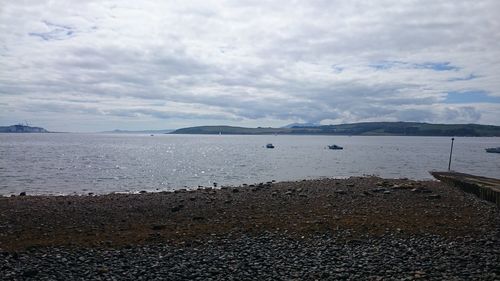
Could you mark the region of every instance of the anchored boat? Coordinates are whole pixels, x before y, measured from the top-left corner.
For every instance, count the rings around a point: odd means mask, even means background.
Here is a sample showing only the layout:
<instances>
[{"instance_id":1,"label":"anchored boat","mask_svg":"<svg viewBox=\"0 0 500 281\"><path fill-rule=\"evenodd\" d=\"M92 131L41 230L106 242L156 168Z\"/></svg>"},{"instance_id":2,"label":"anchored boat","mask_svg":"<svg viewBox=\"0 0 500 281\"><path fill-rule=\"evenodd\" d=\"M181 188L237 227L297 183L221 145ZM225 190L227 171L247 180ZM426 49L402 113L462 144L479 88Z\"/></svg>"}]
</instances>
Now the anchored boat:
<instances>
[{"instance_id":1,"label":"anchored boat","mask_svg":"<svg viewBox=\"0 0 500 281\"><path fill-rule=\"evenodd\" d=\"M266 145L266 148L270 148L271 149L275 148L273 144L270 143Z\"/></svg>"},{"instance_id":2,"label":"anchored boat","mask_svg":"<svg viewBox=\"0 0 500 281\"><path fill-rule=\"evenodd\" d=\"M488 148L484 149L487 151L485 152L492 153L500 153L500 147L495 147L497 148Z\"/></svg>"},{"instance_id":3,"label":"anchored boat","mask_svg":"<svg viewBox=\"0 0 500 281\"><path fill-rule=\"evenodd\" d=\"M336 145L328 145L328 148L334 150L342 150L343 148L343 147Z\"/></svg>"}]
</instances>

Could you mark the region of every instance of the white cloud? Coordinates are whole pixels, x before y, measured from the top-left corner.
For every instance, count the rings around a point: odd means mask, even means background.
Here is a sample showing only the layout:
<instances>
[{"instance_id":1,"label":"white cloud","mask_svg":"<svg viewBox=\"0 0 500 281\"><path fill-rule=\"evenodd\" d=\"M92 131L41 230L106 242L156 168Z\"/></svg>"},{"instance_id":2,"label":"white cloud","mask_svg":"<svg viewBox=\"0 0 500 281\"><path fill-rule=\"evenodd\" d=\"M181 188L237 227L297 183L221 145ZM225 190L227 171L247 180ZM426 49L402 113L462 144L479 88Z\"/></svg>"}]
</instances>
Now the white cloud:
<instances>
[{"instance_id":1,"label":"white cloud","mask_svg":"<svg viewBox=\"0 0 500 281\"><path fill-rule=\"evenodd\" d=\"M274 1L267 3L260 1L74 1L0 1L0 121L5 124L28 120L54 130L94 130L84 121L93 120L99 129L127 128L134 129L164 128L206 124L229 124L255 126L282 125L292 121L329 122L347 122L385 120L419 121L453 123L460 122L474 122L500 125L500 106L499 102L479 100L467 103L450 104L446 98L448 92L481 92L493 97L500 97L500 21L497 15L500 11L500 2L493 0L467 1Z\"/></svg>"}]
</instances>

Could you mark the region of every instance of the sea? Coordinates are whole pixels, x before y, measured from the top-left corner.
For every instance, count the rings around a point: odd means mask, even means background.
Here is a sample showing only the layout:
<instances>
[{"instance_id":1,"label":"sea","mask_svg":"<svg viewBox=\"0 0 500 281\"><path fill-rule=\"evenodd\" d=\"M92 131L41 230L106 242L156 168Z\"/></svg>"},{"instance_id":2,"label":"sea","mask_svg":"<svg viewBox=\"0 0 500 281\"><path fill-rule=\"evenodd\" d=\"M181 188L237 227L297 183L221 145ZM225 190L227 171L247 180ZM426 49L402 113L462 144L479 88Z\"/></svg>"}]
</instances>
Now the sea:
<instances>
[{"instance_id":1,"label":"sea","mask_svg":"<svg viewBox=\"0 0 500 281\"><path fill-rule=\"evenodd\" d=\"M47 134L0 134L0 195L8 196L22 192L34 195L104 194L118 192L171 191L176 189L249 184L271 181L291 181L307 179L338 178L373 175L387 178L432 179L429 171L437 170L444 171L448 169L451 146L451 137L366 136L250 135L238 135L108 134L51 133ZM450 170L484 176L500 178L500 154L486 153L484 148L500 146L500 137L455 137ZM326 147L333 144L343 146L344 150L331 150ZM270 142L276 147L272 150L265 147Z\"/></svg>"}]
</instances>

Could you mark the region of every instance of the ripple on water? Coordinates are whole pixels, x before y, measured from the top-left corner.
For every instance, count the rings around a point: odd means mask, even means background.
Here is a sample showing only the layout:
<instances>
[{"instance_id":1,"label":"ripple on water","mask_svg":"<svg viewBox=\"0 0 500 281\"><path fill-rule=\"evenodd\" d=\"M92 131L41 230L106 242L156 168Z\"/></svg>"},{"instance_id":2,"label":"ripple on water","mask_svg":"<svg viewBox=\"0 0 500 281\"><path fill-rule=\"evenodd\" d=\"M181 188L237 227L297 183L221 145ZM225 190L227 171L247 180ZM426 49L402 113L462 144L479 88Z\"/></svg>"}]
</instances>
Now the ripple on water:
<instances>
[{"instance_id":1,"label":"ripple on water","mask_svg":"<svg viewBox=\"0 0 500 281\"><path fill-rule=\"evenodd\" d=\"M16 194L22 191L46 193L105 193L146 189L177 188L197 186L208 186L215 182L221 185L248 183L274 180L296 180L306 178L359 176L376 174L385 177L406 177L412 179L429 179L428 170L446 170L449 154L449 138L431 137L356 137L334 136L211 136L165 135L160 138L132 135L77 134L0 134L0 176L2 180L2 194ZM500 138L456 138L456 145L452 166L455 170L500 178L500 157L494 157L484 152L484 148L498 146ZM332 151L324 148L329 144L337 144L344 147L344 151ZM273 151L263 147L270 141L277 147Z\"/></svg>"}]
</instances>

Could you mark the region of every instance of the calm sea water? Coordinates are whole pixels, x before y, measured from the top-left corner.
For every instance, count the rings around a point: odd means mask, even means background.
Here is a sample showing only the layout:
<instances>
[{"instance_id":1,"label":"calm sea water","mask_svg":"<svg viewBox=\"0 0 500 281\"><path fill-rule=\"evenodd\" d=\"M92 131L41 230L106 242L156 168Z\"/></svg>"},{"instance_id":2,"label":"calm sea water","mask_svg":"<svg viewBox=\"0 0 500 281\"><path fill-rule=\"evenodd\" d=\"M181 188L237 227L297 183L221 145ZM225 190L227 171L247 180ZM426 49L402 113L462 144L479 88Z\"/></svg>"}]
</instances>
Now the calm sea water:
<instances>
[{"instance_id":1,"label":"calm sea water","mask_svg":"<svg viewBox=\"0 0 500 281\"><path fill-rule=\"evenodd\" d=\"M281 181L329 177L342 177L370 175L392 178L430 179L429 170L447 170L450 145L450 137L419 137L305 136L253 136L199 135L154 135L58 134L0 134L0 195L17 194L23 190L31 194L52 194L130 192L142 190L171 190L185 187L212 186L214 181L220 185L255 183L273 180ZM500 138L455 138L452 169L457 171L500 178L500 154L485 153L484 148L500 146ZM326 150L328 144L343 145L344 150ZM266 143L274 143L276 149L265 149Z\"/></svg>"}]
</instances>

